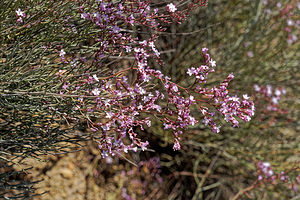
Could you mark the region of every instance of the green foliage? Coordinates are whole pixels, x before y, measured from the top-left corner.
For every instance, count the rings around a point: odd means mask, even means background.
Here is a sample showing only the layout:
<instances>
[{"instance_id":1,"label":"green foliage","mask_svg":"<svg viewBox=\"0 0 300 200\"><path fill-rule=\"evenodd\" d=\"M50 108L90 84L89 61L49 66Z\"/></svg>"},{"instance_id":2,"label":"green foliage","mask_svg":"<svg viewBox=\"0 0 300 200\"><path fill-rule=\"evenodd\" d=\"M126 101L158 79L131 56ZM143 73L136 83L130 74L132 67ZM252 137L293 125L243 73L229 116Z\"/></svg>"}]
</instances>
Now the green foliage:
<instances>
[{"instance_id":1,"label":"green foliage","mask_svg":"<svg viewBox=\"0 0 300 200\"><path fill-rule=\"evenodd\" d=\"M75 4L69 1L20 1L6 0L1 2L0 13L0 19L1 23L0 32L0 133L0 160L2 164L0 166L0 184L1 189L0 198L11 197L4 194L13 190L20 191L20 194L16 193L11 198L20 198L30 197L33 187L30 181L15 184L14 182L17 176L12 174L27 174L26 169L20 171L16 171L11 167L22 163L23 158L33 157L39 160L39 155L65 151L67 147L66 144L76 144L80 141L86 140L87 134L81 135L74 134L75 124L73 120L66 117L72 114L76 116L73 109L75 100L71 97L68 99L59 98L58 91L62 84L57 78L56 73L64 69L57 58L58 52L57 45L65 44L69 44L68 48L73 48L86 39L85 32L89 26L82 27L78 23L78 35L74 36L73 32L67 32L64 19L68 13L72 13L76 9ZM26 17L23 24L19 24L16 20L16 10L19 8L26 9ZM69 72L63 76L69 76L75 69L68 69ZM82 73L85 69L81 69Z\"/></svg>"},{"instance_id":2,"label":"green foliage","mask_svg":"<svg viewBox=\"0 0 300 200\"><path fill-rule=\"evenodd\" d=\"M276 173L288 170L299 164L300 141L299 134L299 77L299 40L291 45L286 42L287 34L284 30L286 23L274 1L265 5L260 1L228 1L218 0L213 2L209 1L208 7L199 8L186 23L179 25L170 25L169 34L162 33L160 41L161 51L167 51L161 56L166 62L162 72L171 76L174 81L185 85L187 76L185 72L187 67L199 64L202 47L208 47L217 63L217 75L206 84L211 85L222 80L229 72L234 72L235 78L231 84L232 92L237 94L251 93L254 99L253 84L265 85L269 84L287 89L287 94L279 105L289 112L284 115L275 113L260 117L267 105L262 101L257 102L256 118L237 129L230 128L224 123L221 134L214 134L201 125L189 130L186 135L180 152L173 152L171 145L173 141L163 129L160 122L153 122L151 130L145 131L153 136L143 133L156 153L152 155L160 156L164 177L164 192L168 199L229 199L243 189L249 187L257 178L255 164L259 161L267 161L271 163ZM27 171L14 171L12 166L22 162L24 157L33 157L38 159L40 155L63 151L67 143L75 143L87 139L89 135L74 135L75 130L82 127L76 126L75 119L80 113L73 111L77 96L70 95L68 99L62 99L58 94L62 84L57 78L57 74L62 69L62 77L75 82L78 76L96 70L95 65L84 65L79 62L77 67L62 65L58 59L60 45L76 54L85 55L92 64L95 43L92 39L94 34L100 34L93 26L82 21L79 16L74 14L78 6L74 1L4 0L0 8L0 166L0 189L6 192L19 191L13 198L21 198L30 197L32 190L32 183L24 181L14 184L19 175ZM252 199L285 199L294 197L296 193L287 188L292 183L293 179L286 183L266 184L247 192ZM26 9L27 16L22 25L16 22L15 11L19 8ZM65 20L67 15L75 25L77 32L68 31L68 24ZM282 9L286 4L295 6L296 2L282 0ZM272 9L272 15L265 13L266 9ZM295 177L298 172L291 172L291 178ZM105 74L106 66L99 69ZM4 198L5 193L1 191L0 198ZM199 112L195 107L194 116ZM251 50L253 57L247 55ZM245 194L241 199L248 199ZM145 157L153 154L148 152ZM102 62L107 64L109 59Z\"/></svg>"}]
</instances>

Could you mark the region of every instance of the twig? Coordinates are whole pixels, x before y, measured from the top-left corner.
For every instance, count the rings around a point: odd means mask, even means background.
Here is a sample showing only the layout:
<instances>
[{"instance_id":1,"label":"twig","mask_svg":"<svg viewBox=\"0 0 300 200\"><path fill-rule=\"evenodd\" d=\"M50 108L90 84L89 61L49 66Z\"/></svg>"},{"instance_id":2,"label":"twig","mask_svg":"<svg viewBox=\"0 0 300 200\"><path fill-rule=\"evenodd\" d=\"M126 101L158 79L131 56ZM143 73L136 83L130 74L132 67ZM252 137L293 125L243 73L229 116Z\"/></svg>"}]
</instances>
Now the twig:
<instances>
[{"instance_id":1,"label":"twig","mask_svg":"<svg viewBox=\"0 0 300 200\"><path fill-rule=\"evenodd\" d=\"M249 191L250 191L256 187L256 183L255 185L256 181L255 183L248 187L244 189L239 191L231 200L237 200L240 196Z\"/></svg>"},{"instance_id":2,"label":"twig","mask_svg":"<svg viewBox=\"0 0 300 200\"><path fill-rule=\"evenodd\" d=\"M138 165L132 161L128 159L123 155L116 151L116 155L117 154L120 156L128 162L133 165L137 167L138 167Z\"/></svg>"},{"instance_id":3,"label":"twig","mask_svg":"<svg viewBox=\"0 0 300 200\"><path fill-rule=\"evenodd\" d=\"M192 199L192 200L196 200L199 195L197 194L202 192L202 187L206 179L209 175L211 173L212 169L220 155L222 151L222 150L223 149L219 150L217 154L213 159L210 164L204 175L201 179L201 181L198 185L194 195Z\"/></svg>"}]
</instances>

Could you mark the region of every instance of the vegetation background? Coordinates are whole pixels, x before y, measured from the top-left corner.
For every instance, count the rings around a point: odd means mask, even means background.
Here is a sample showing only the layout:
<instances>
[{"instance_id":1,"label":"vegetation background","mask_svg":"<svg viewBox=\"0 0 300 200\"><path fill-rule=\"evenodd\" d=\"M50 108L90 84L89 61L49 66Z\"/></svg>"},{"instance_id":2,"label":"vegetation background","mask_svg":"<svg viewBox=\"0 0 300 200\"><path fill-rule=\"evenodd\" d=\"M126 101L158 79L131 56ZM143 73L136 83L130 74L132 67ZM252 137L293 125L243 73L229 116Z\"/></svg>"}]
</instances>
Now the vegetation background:
<instances>
[{"instance_id":1,"label":"vegetation background","mask_svg":"<svg viewBox=\"0 0 300 200\"><path fill-rule=\"evenodd\" d=\"M223 126L220 134L216 134L201 125L192 128L183 135L182 150L174 152L172 148L173 137L164 130L159 122L154 122L151 128L140 134L150 142L151 150L143 152L125 154L124 157L102 159L96 145L92 140L97 137L87 130L84 123L66 124L65 116L73 114L74 100L46 94L57 91L61 84L54 75L63 69L66 75L84 73L88 70L94 70L92 64L70 69L59 62L56 46L63 45L68 51L88 55L93 49L93 43L91 39L94 28L75 21L77 33L70 31L69 22L64 16L71 15L77 9L72 1L4 0L0 9L0 153L0 198L7 199L197 199L284 199L300 199L296 178L299 174L300 151L299 120L299 78L300 44L298 39L291 41L293 35L299 37L299 4L295 1L259 1L225 1L221 0L209 1L208 6L199 8L182 24L172 24L165 33L160 34L159 46L164 62L163 68L153 63L154 67L169 75L175 81L185 85L187 78L186 69L199 61L202 47L209 47L212 56L217 62L216 74L210 76L208 86L217 83L224 79L229 73L234 72L235 78L230 85L230 92L240 95L247 93L256 101L256 117L236 130L220 120ZM279 105L283 112L271 112L266 109L270 102L252 89L255 84L262 86L271 85L275 88L285 88L287 93L281 97ZM276 175L286 170L290 178L286 183L278 180L253 186L258 176L258 171L256 166L259 161L270 162ZM113 60L106 59L103 63L103 74L121 65L130 65L131 59ZM15 11L21 7L28 13L36 13L26 17L25 23L21 25L16 22ZM288 25L288 20L293 20L293 25ZM286 27L290 28L291 32L286 31ZM196 108L193 115L197 115Z\"/></svg>"}]
</instances>

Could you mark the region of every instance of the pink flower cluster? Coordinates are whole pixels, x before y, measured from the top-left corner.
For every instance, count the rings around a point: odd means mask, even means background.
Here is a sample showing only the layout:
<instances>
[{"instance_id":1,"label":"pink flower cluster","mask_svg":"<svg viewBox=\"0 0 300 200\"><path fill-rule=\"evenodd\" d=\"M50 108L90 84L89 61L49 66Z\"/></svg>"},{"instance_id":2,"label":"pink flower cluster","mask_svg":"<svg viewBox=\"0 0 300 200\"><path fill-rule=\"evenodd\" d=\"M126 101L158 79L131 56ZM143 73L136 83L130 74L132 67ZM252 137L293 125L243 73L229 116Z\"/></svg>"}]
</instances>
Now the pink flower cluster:
<instances>
[{"instance_id":1,"label":"pink flower cluster","mask_svg":"<svg viewBox=\"0 0 300 200\"><path fill-rule=\"evenodd\" d=\"M268 162L259 162L256 164L258 176L257 179L259 182L257 183L265 183L270 182L268 183L274 184L276 180L280 182L289 183L288 188L293 189L296 193L298 190L299 185L300 187L300 175L297 176L293 182L292 179L288 174L290 172L295 171L300 168L299 167L293 168L289 170L285 171L281 171L279 174L275 174L270 163Z\"/></svg>"},{"instance_id":2,"label":"pink flower cluster","mask_svg":"<svg viewBox=\"0 0 300 200\"><path fill-rule=\"evenodd\" d=\"M17 22L22 23L23 23L23 18L27 17L26 16L25 12L24 12L19 8L20 9L16 10L16 15L18 19L17 18Z\"/></svg>"},{"instance_id":3,"label":"pink flower cluster","mask_svg":"<svg viewBox=\"0 0 300 200\"><path fill-rule=\"evenodd\" d=\"M227 89L229 82L234 78L234 74L229 74L227 78L218 86L216 86L210 89L204 88L200 85L195 88L195 92L202 95L202 97L207 100L205 102L212 106L223 116L225 121L232 123L234 127L238 127L239 121L234 117L236 116L246 122L250 121L251 118L254 114L255 107L253 102L248 100L251 99L246 93L241 100L238 96L230 96ZM209 72L214 72L214 67L216 66L216 62L211 59L209 54L207 53L208 49L203 47L202 52L205 59L205 65L201 65L198 69L193 68L189 69L188 74L190 75L194 75L196 79L196 83L206 83L207 76ZM204 124L210 126L213 132L219 132L221 127L216 125L213 119L215 112L208 112L208 107L203 106L199 106L200 111L204 116Z\"/></svg>"},{"instance_id":4,"label":"pink flower cluster","mask_svg":"<svg viewBox=\"0 0 300 200\"><path fill-rule=\"evenodd\" d=\"M294 12L293 7L295 6L289 5L288 5L283 9L281 11L282 18L286 20L285 28L284 30L288 33L288 37L287 41L288 45L292 45L294 43L298 41L298 37L296 31L299 30L300 22L300 20L299 19L295 21L293 19L295 15ZM299 8L298 9L299 11ZM299 34L299 31L298 32Z\"/></svg>"},{"instance_id":5,"label":"pink flower cluster","mask_svg":"<svg viewBox=\"0 0 300 200\"><path fill-rule=\"evenodd\" d=\"M286 90L283 88L274 88L274 87L270 85L262 86L255 84L254 87L255 93L256 95L260 94L261 96L257 98L262 98L266 100L269 103L266 108L269 111L280 111L279 107L279 103L281 96L282 95L286 94Z\"/></svg>"},{"instance_id":6,"label":"pink flower cluster","mask_svg":"<svg viewBox=\"0 0 300 200\"><path fill-rule=\"evenodd\" d=\"M82 5L80 10L81 14L81 18L90 21L102 30L100 34L98 35L97 40L101 44L99 45L97 55L101 58L109 54L112 55L121 55L123 50L127 53L132 51L133 47L139 42L137 38L132 37L131 31L131 27L139 25L148 26L152 29L158 31L162 31L159 26L160 25L157 21L158 16L157 12L150 12L150 7L148 1L142 1L134 0L127 3L125 2L114 3L112 2L106 2L101 0L97 5L97 9L93 12L85 12L84 9L85 6L89 9L88 5Z\"/></svg>"},{"instance_id":7,"label":"pink flower cluster","mask_svg":"<svg viewBox=\"0 0 300 200\"><path fill-rule=\"evenodd\" d=\"M296 179L293 183L289 185L289 188L294 190L295 192L299 192L300 186L300 173L296 178Z\"/></svg>"},{"instance_id":8,"label":"pink flower cluster","mask_svg":"<svg viewBox=\"0 0 300 200\"><path fill-rule=\"evenodd\" d=\"M288 181L289 177L289 175L288 177L284 171L283 170L280 174L276 175L275 175L271 165L269 162L259 162L257 163L258 171L258 180L260 181L265 180L269 180L274 183L275 179L279 179L280 181L284 181L284 182Z\"/></svg>"},{"instance_id":9,"label":"pink flower cluster","mask_svg":"<svg viewBox=\"0 0 300 200\"><path fill-rule=\"evenodd\" d=\"M167 10L167 11L171 12L175 12L177 10L176 6L172 3L168 4L166 8Z\"/></svg>"},{"instance_id":10,"label":"pink flower cluster","mask_svg":"<svg viewBox=\"0 0 300 200\"><path fill-rule=\"evenodd\" d=\"M80 8L80 15L82 19L87 20L93 23L101 30L98 35L95 36L100 44L98 48L97 55L100 58L110 55L117 55L119 56L130 52L134 49L136 52L140 53L152 51L157 56L159 56L159 52L155 49L154 42L158 35L155 33L146 41L141 42L138 38L133 36L134 31L132 31L132 27L144 26L149 28L154 31L165 31L165 27L162 27L161 23L171 23L172 20L179 22L186 18L189 12L193 9L200 6L196 1L189 3L188 8L180 11L178 11L175 5L171 3L166 6L166 10L168 10L169 14L160 13L158 8L150 8L151 1L129 0L119 2L105 1L99 0L95 8L92 12L89 3L83 3ZM143 45L142 49L138 46ZM149 49L145 49L146 46Z\"/></svg>"},{"instance_id":11,"label":"pink flower cluster","mask_svg":"<svg viewBox=\"0 0 300 200\"><path fill-rule=\"evenodd\" d=\"M143 26L150 28L153 32L166 30L159 22L168 22L173 19L177 21L181 20L186 16L188 11L198 5L191 4L187 10L177 11L175 5L171 4L167 5L168 14L160 13L157 8L152 9L148 1L131 0L114 3L99 0L94 10L87 4L82 4L80 8L80 16L84 21L93 23L100 31L95 37L99 44L95 59L98 61L111 55L121 56L134 54L135 63L130 67L123 69L116 73L103 78L99 72L91 72L79 76L75 83L70 84L70 79L58 73L58 77L62 83L61 95L78 95L77 104L73 109L82 115L86 120L89 128L95 132L101 133L98 139L99 148L103 157L116 155L120 152L136 151L139 149L146 150L149 143L142 140L138 134L138 129L143 131L145 127L150 127L153 119L160 120L165 130L172 130L174 137L174 150L180 150L180 136L188 126L194 126L198 121L191 114L192 106L198 108L202 116L197 116L206 125L210 127L212 131L218 133L221 127L216 124L213 118L217 112L228 122L232 123L235 128L239 123L236 117L248 122L254 114L254 105L247 95L243 95L243 98L229 95L227 88L230 81L235 77L231 74L218 86L211 88L204 87L202 83L206 83L208 74L214 71L217 62L211 59L207 48L202 49L204 62L196 66L189 68L187 73L195 81L192 85L185 87L178 85L160 71L151 68L148 61L152 59L160 64L160 54L155 45L155 41L158 35L154 34L147 39L142 40L134 36L136 34L132 30L132 26ZM61 48L60 57L64 64L76 67L77 62L85 63L84 59L72 58L68 61L66 57L66 52ZM136 80L128 80L125 74L129 71L136 71ZM96 117L101 120L91 120ZM85 9L90 11L85 13Z\"/></svg>"},{"instance_id":12,"label":"pink flower cluster","mask_svg":"<svg viewBox=\"0 0 300 200\"><path fill-rule=\"evenodd\" d=\"M274 11L271 10L273 9L268 8L264 9L267 14L273 14L273 12L276 16L276 18L280 18L285 20L284 29L284 30L287 34L287 41L288 45L291 45L297 42L298 40L299 28L300 24L300 20L295 20L296 16L298 15L295 13L299 11L300 7L300 3L297 3L297 8L291 3L289 3L284 6L281 2L277 2L276 4L276 8L274 9L278 10L278 12ZM273 4L273 2L272 1L268 2L268 0L264 0L263 2L265 5L269 4ZM295 11L295 8L298 9L298 11ZM277 20L279 19L274 19Z\"/></svg>"},{"instance_id":13,"label":"pink flower cluster","mask_svg":"<svg viewBox=\"0 0 300 200\"><path fill-rule=\"evenodd\" d=\"M258 179L258 180L262 180L263 178L267 178L271 177L274 181L275 178L273 170L270 163L268 162L258 162L257 167L258 165L259 171L260 176L259 174Z\"/></svg>"},{"instance_id":14,"label":"pink flower cluster","mask_svg":"<svg viewBox=\"0 0 300 200\"><path fill-rule=\"evenodd\" d=\"M93 107L86 107L84 97L80 97L79 103L75 109L80 110L93 114L98 112L105 113L106 122L88 122L92 130L102 132L102 139L99 140L99 147L102 151L102 156L114 155L118 152L122 151L127 152L130 150L137 151L137 146L145 151L149 142L139 139L134 127L139 127L143 130L144 126L151 127L151 120L150 115L161 121L165 129L171 129L174 135L174 150L180 150L180 136L187 127L196 125L197 121L191 114L191 106L194 105L199 108L204 118L203 123L211 127L212 131L219 132L220 128L213 120L214 112L217 112L224 116L225 121L231 122L235 128L239 123L235 116L237 116L245 121L249 121L254 114L254 105L247 95L243 95L242 100L238 97L229 95L227 89L229 81L233 79L232 73L217 87L209 89L201 86L200 84L206 81L207 73L213 71L213 66L215 66L215 62L211 60L206 48L203 51L207 63L197 68L188 69L196 78L192 87L186 88L172 82L169 77L165 76L158 70L146 68L148 55L143 51L138 51L137 62L138 67L130 68L126 70L137 70L137 77L135 84L129 83L126 76L114 77L100 81L96 75L86 77L76 88L86 87L91 88L86 90L85 97L95 96ZM153 78L158 79L164 87L165 91L156 90L151 92L147 83ZM124 139L128 137L132 143L125 145ZM194 93L206 100L197 99L190 93ZM200 104L207 104L216 111L210 112L208 107ZM108 98L101 96L109 94ZM166 102L165 106L159 102Z\"/></svg>"}]
</instances>

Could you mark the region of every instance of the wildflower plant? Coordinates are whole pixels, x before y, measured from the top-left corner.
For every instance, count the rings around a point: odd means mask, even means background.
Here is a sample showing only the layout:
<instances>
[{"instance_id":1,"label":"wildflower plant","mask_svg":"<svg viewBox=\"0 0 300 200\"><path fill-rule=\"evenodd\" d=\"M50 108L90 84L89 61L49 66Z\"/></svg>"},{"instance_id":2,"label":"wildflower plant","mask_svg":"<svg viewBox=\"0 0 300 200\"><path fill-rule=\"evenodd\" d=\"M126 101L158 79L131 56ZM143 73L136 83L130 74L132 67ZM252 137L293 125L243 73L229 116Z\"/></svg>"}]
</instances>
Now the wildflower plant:
<instances>
[{"instance_id":1,"label":"wildflower plant","mask_svg":"<svg viewBox=\"0 0 300 200\"><path fill-rule=\"evenodd\" d=\"M237 127L238 121L233 117L237 116L245 121L249 121L254 112L254 104L246 98L239 102L239 98L229 96L226 88L233 75L229 76L220 86L210 89L203 87L200 83L205 83L209 72L214 72L215 62L211 59L207 48L203 48L203 60L189 70L189 74L194 78L194 84L184 87L172 82L169 77L158 70L152 69L149 60L163 66L159 50L155 44L160 32L166 31L167 25L173 22L181 23L191 11L202 5L201 1L194 1L182 5L180 1L171 3L158 7L150 1L131 0L122 2L108 1L88 1L49 3L45 2L41 6L48 9L41 10L25 2L21 4L11 4L7 0L2 9L3 16L11 16L7 18L2 18L1 39L3 46L1 50L1 104L2 119L6 125L3 130L16 136L24 137L19 131L30 132L41 138L50 149L36 148L32 153L47 151L51 149L53 144L65 141L78 141L72 137L67 136L68 131L76 129L84 122L89 130L94 131L93 137L99 144L102 156L113 155L131 150L146 149L149 143L142 140L134 130L138 126L142 131L146 125L150 128L152 117L161 120L165 129L172 129L174 136L174 150L180 150L180 137L188 126L195 125L198 121L189 113L192 105L197 106L200 110L204 117L204 123L210 127L215 132L219 132L220 126L213 121L214 112L210 111L204 104L221 113L225 119ZM133 61L128 67L116 67L116 63L124 65L120 60L127 56L133 56ZM142 40L138 35L139 31L143 26L150 34L148 38ZM16 152L21 153L27 150L23 139ZM54 131L58 134L57 139L50 145L48 137L53 137ZM5 144L12 139L9 134L1 137ZM11 120L10 115L5 113L12 111L16 117ZM127 79L129 72L135 72L132 78ZM28 118L32 118L26 125L23 121ZM17 20L12 18L12 11L16 14ZM20 118L20 122L16 122L16 118ZM159 82L152 82L155 78ZM131 141L126 143L125 138ZM10 109L9 103L13 105Z\"/></svg>"},{"instance_id":2,"label":"wildflower plant","mask_svg":"<svg viewBox=\"0 0 300 200\"><path fill-rule=\"evenodd\" d=\"M174 135L174 150L180 150L180 136L187 127L195 125L197 121L190 113L190 109L193 104L198 107L204 118L203 123L211 128L217 134L220 130L220 126L216 124L213 117L217 111L226 121L231 122L236 128L239 123L236 116L245 121L249 121L254 114L254 105L246 94L241 100L235 96L229 96L227 88L228 84L234 77L232 73L217 87L207 88L200 85L206 82L208 74L215 71L216 62L210 56L206 47L202 51L203 57L198 66L189 68L187 73L194 78L194 83L186 88L173 82L159 70L152 69L148 62L151 58L162 66L160 54L155 44L158 35L155 31L166 31L165 26L173 20L177 22L182 21L190 10L198 6L196 1L192 3L185 9L177 11L175 4L166 5L166 13L158 12L158 8L152 8L149 1L132 1L121 3L100 1L93 4L82 3L79 7L80 18L85 22L93 24L99 31L92 36L96 43L92 64L101 63L103 59L112 56L119 57L133 55L134 61L130 67L120 69L108 76L104 77L97 71L90 71L84 75L73 75L65 77L58 73L58 78L62 83L61 92L62 96L77 95L77 104L74 108L75 112L79 112L87 121L88 127L99 135L97 140L102 156L115 155L121 152L135 151L139 148L145 151L149 143L140 139L134 129L138 126L141 130L151 126L151 115L162 122L165 129L171 129ZM135 31L130 30L136 26L146 27L155 33L148 38L141 41L139 37L135 37ZM66 59L67 53L62 49L59 56L64 65L69 65L71 61L78 60L81 57L72 57ZM135 71L134 80L128 80L127 71ZM150 82L154 79L158 79L157 85L162 85L164 89L160 90ZM99 122L91 120L91 116L98 116L103 119ZM130 138L130 143L125 145L124 138ZM74 76L80 81L72 82ZM214 110L210 111L208 107Z\"/></svg>"}]
</instances>

